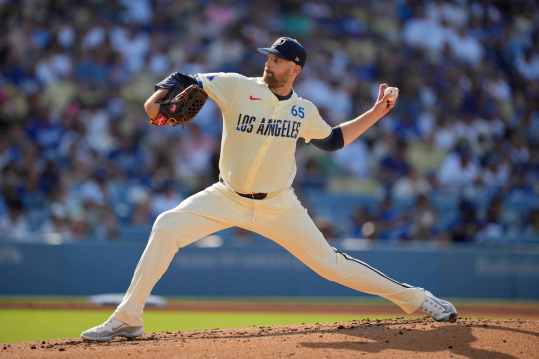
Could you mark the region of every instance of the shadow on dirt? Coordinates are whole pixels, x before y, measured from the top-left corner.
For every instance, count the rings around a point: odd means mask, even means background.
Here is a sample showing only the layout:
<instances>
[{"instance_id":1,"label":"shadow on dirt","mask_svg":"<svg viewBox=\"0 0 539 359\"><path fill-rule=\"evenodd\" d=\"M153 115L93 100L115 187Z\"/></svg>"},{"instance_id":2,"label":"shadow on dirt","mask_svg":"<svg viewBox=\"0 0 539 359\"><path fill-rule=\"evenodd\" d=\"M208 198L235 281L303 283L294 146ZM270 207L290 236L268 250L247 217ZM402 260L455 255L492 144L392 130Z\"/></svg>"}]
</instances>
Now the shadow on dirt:
<instances>
[{"instance_id":1,"label":"shadow on dirt","mask_svg":"<svg viewBox=\"0 0 539 359\"><path fill-rule=\"evenodd\" d=\"M507 359L517 358L511 355L491 350L474 348L473 344L477 339L472 332L472 328L480 328L484 330L492 330L499 331L495 334L502 345L512 346L511 342L506 340L504 334L517 333L539 337L539 333L494 325L461 325L457 324L440 327L436 327L430 330L421 330L410 328L401 329L388 326L360 326L344 330L339 330L338 334L350 335L358 340L326 343L314 342L304 342L299 344L305 347L314 349L319 348L339 349L370 353L378 353L390 349L413 352L439 352L448 351L453 354L461 355L470 358ZM331 333L337 333L337 331L331 331Z\"/></svg>"}]
</instances>

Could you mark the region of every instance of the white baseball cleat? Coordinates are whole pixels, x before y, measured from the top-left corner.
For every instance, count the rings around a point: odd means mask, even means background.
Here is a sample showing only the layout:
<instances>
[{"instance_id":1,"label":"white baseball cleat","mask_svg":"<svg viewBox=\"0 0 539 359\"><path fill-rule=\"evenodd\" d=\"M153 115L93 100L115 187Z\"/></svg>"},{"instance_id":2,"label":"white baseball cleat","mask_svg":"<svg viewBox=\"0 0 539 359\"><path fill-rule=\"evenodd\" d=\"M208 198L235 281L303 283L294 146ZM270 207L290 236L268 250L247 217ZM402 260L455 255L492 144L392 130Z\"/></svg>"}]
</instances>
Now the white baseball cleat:
<instances>
[{"instance_id":1,"label":"white baseball cleat","mask_svg":"<svg viewBox=\"0 0 539 359\"><path fill-rule=\"evenodd\" d=\"M102 324L89 329L81 333L81 339L89 341L109 341L116 337L135 338L144 335L144 330L143 326L131 326L115 318L110 318Z\"/></svg>"},{"instance_id":2,"label":"white baseball cleat","mask_svg":"<svg viewBox=\"0 0 539 359\"><path fill-rule=\"evenodd\" d=\"M420 308L426 313L430 315L435 321L444 322L456 322L458 315L457 311L453 304L445 300L440 299L435 296L429 291L425 290L425 299Z\"/></svg>"}]
</instances>

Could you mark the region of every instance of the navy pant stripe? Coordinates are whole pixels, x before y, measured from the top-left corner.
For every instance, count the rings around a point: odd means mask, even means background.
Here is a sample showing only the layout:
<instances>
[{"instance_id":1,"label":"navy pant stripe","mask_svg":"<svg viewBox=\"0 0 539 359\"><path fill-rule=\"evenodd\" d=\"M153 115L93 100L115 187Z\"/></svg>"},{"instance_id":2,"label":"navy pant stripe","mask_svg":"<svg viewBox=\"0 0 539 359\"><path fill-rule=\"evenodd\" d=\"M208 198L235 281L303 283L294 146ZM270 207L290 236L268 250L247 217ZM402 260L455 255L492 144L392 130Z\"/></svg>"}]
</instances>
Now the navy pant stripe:
<instances>
[{"instance_id":1,"label":"navy pant stripe","mask_svg":"<svg viewBox=\"0 0 539 359\"><path fill-rule=\"evenodd\" d=\"M387 279L403 287L408 288L413 288L413 287L407 284L397 281L394 279L388 276L382 272L372 267L366 263L359 260L351 256L346 253L339 250L333 247L332 247L334 251L338 254L340 254L346 259L360 264L366 267Z\"/></svg>"}]
</instances>

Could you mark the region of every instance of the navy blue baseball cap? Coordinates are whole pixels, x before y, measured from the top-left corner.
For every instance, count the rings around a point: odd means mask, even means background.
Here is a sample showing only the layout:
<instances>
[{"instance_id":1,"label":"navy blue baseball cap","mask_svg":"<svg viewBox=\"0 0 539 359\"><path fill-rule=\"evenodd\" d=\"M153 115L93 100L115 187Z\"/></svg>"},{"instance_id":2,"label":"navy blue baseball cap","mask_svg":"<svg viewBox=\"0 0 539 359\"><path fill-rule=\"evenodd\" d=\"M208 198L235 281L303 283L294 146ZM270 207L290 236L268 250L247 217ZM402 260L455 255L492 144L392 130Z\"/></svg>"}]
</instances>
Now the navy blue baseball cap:
<instances>
[{"instance_id":1,"label":"navy blue baseball cap","mask_svg":"<svg viewBox=\"0 0 539 359\"><path fill-rule=\"evenodd\" d=\"M295 39L288 37L280 37L268 48L258 48L258 52L265 54L273 54L287 60L292 61L299 65L303 67L306 61L307 55L304 47Z\"/></svg>"}]
</instances>

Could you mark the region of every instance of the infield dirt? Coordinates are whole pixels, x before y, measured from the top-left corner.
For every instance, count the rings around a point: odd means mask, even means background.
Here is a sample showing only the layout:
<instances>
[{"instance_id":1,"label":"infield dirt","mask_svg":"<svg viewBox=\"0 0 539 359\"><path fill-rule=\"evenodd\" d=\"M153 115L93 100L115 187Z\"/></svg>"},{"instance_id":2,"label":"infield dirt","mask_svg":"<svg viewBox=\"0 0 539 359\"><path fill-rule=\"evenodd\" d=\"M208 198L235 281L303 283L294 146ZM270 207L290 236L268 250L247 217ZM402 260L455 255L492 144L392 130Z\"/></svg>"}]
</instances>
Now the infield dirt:
<instances>
[{"instance_id":1,"label":"infield dirt","mask_svg":"<svg viewBox=\"0 0 539 359\"><path fill-rule=\"evenodd\" d=\"M399 318L394 320L365 320L324 324L290 326L254 327L243 329L216 329L200 331L149 333L137 340L118 339L108 343L89 343L78 340L60 340L13 344L4 344L0 350L0 358L145 358L231 358L235 359L252 358L369 358L373 357L394 358L535 358L539 357L539 320L482 319L463 318L456 323L437 323L425 318L409 319Z\"/></svg>"}]
</instances>

